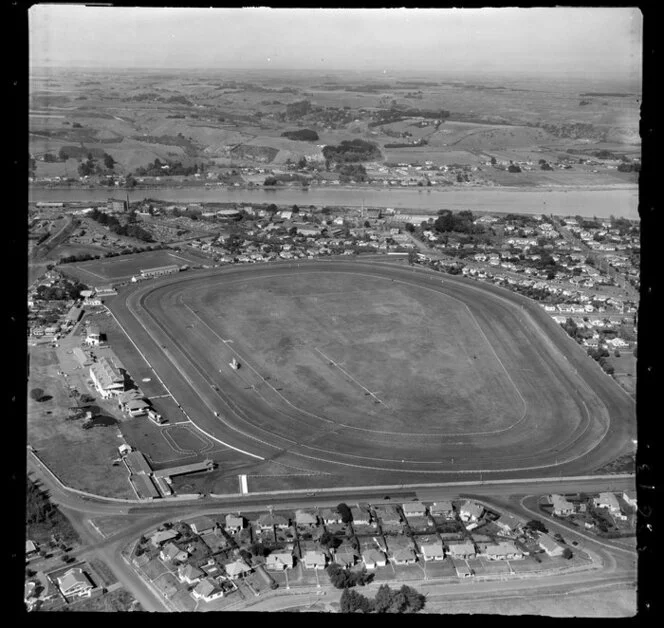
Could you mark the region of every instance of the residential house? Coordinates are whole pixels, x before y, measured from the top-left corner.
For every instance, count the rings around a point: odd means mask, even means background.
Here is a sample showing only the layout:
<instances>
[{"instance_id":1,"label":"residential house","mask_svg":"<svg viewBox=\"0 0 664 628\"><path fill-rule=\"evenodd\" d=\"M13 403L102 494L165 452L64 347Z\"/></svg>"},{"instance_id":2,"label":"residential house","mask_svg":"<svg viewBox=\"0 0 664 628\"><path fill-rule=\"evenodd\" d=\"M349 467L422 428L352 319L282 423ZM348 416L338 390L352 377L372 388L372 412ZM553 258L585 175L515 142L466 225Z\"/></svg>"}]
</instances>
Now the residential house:
<instances>
[{"instance_id":1,"label":"residential house","mask_svg":"<svg viewBox=\"0 0 664 628\"><path fill-rule=\"evenodd\" d=\"M633 508L637 508L637 496L636 491L624 491L622 494L622 499L629 505Z\"/></svg>"},{"instance_id":2,"label":"residential house","mask_svg":"<svg viewBox=\"0 0 664 628\"><path fill-rule=\"evenodd\" d=\"M274 515L271 513L267 513L260 516L256 521L259 530L264 531L271 531L275 528L282 530L289 528L289 522L285 517L278 515Z\"/></svg>"},{"instance_id":3,"label":"residential house","mask_svg":"<svg viewBox=\"0 0 664 628\"><path fill-rule=\"evenodd\" d=\"M208 577L199 582L192 592L191 594L194 599L209 602L219 598L223 597L223 591L216 581Z\"/></svg>"},{"instance_id":4,"label":"residential house","mask_svg":"<svg viewBox=\"0 0 664 628\"><path fill-rule=\"evenodd\" d=\"M201 578L205 577L205 573L200 569L190 564L186 564L178 566L178 578L180 582L189 584L189 585L197 583L201 580Z\"/></svg>"},{"instance_id":5,"label":"residential house","mask_svg":"<svg viewBox=\"0 0 664 628\"><path fill-rule=\"evenodd\" d=\"M326 565L326 557L324 553L319 551L308 550L304 553L303 560L303 564L306 569L324 569Z\"/></svg>"},{"instance_id":6,"label":"residential house","mask_svg":"<svg viewBox=\"0 0 664 628\"><path fill-rule=\"evenodd\" d=\"M376 507L375 511L382 524L388 526L395 526L400 524L401 519L396 509L392 506L384 506L380 507Z\"/></svg>"},{"instance_id":7,"label":"residential house","mask_svg":"<svg viewBox=\"0 0 664 628\"><path fill-rule=\"evenodd\" d=\"M135 417L142 416L146 415L150 408L150 404L144 399L134 399L125 404L125 408L130 417Z\"/></svg>"},{"instance_id":8,"label":"residential house","mask_svg":"<svg viewBox=\"0 0 664 628\"><path fill-rule=\"evenodd\" d=\"M387 563L385 554L382 551L371 549L364 551L362 556L362 560L364 564L367 569L374 569L378 567L384 567Z\"/></svg>"},{"instance_id":9,"label":"residential house","mask_svg":"<svg viewBox=\"0 0 664 628\"><path fill-rule=\"evenodd\" d=\"M313 528L317 526L318 522L316 515L308 511L298 509L295 513L295 522L298 528L305 529L309 529Z\"/></svg>"},{"instance_id":10,"label":"residential house","mask_svg":"<svg viewBox=\"0 0 664 628\"><path fill-rule=\"evenodd\" d=\"M231 580L235 580L252 571L253 571L253 568L249 566L242 560L238 560L224 565L226 573Z\"/></svg>"},{"instance_id":11,"label":"residential house","mask_svg":"<svg viewBox=\"0 0 664 628\"><path fill-rule=\"evenodd\" d=\"M163 544L176 538L180 535L173 529L168 530L158 531L153 534L151 538L151 542L154 547L159 547L163 545Z\"/></svg>"},{"instance_id":12,"label":"residential house","mask_svg":"<svg viewBox=\"0 0 664 628\"><path fill-rule=\"evenodd\" d=\"M58 586L62 594L66 597L89 597L92 591L95 587L85 572L80 568L72 568L63 575L57 578Z\"/></svg>"},{"instance_id":13,"label":"residential house","mask_svg":"<svg viewBox=\"0 0 664 628\"><path fill-rule=\"evenodd\" d=\"M417 559L414 550L409 547L405 547L407 548L402 548L395 551L392 556L392 562L397 565L403 565L414 564Z\"/></svg>"},{"instance_id":14,"label":"residential house","mask_svg":"<svg viewBox=\"0 0 664 628\"><path fill-rule=\"evenodd\" d=\"M443 547L442 542L439 541L431 543L421 544L420 547L423 559L426 561L439 561L444 559L445 555Z\"/></svg>"},{"instance_id":15,"label":"residential house","mask_svg":"<svg viewBox=\"0 0 664 628\"><path fill-rule=\"evenodd\" d=\"M503 533L511 534L515 532L520 526L522 522L518 519L512 515L508 513L503 513L494 523L500 528Z\"/></svg>"},{"instance_id":16,"label":"residential house","mask_svg":"<svg viewBox=\"0 0 664 628\"><path fill-rule=\"evenodd\" d=\"M341 518L340 514L336 511L331 509L325 509L321 511L320 510L319 515L325 525L332 525L341 523Z\"/></svg>"},{"instance_id":17,"label":"residential house","mask_svg":"<svg viewBox=\"0 0 664 628\"><path fill-rule=\"evenodd\" d=\"M244 521L243 517L231 514L227 514L225 520L225 529L230 533L236 533L240 531L244 526Z\"/></svg>"},{"instance_id":18,"label":"residential house","mask_svg":"<svg viewBox=\"0 0 664 628\"><path fill-rule=\"evenodd\" d=\"M476 554L475 548L472 542L468 541L458 543L448 543L448 553L451 557L456 558L460 558L465 559L470 558L474 558Z\"/></svg>"},{"instance_id":19,"label":"residential house","mask_svg":"<svg viewBox=\"0 0 664 628\"><path fill-rule=\"evenodd\" d=\"M269 554L267 557L265 565L268 570L279 571L287 569L292 569L294 565L293 556L291 552L277 552Z\"/></svg>"},{"instance_id":20,"label":"residential house","mask_svg":"<svg viewBox=\"0 0 664 628\"><path fill-rule=\"evenodd\" d=\"M188 521L189 526L194 533L198 535L202 535L213 531L216 525L215 521L213 521L210 517L202 515L194 518Z\"/></svg>"},{"instance_id":21,"label":"residential house","mask_svg":"<svg viewBox=\"0 0 664 628\"><path fill-rule=\"evenodd\" d=\"M551 503L553 507L553 514L559 516L566 516L574 513L575 511L574 505L570 502L563 496L558 494L551 494L549 498Z\"/></svg>"},{"instance_id":22,"label":"residential house","mask_svg":"<svg viewBox=\"0 0 664 628\"><path fill-rule=\"evenodd\" d=\"M430 514L435 517L443 517L447 519L452 519L454 516L453 504L449 501L442 501L440 502L434 502L429 509Z\"/></svg>"},{"instance_id":23,"label":"residential house","mask_svg":"<svg viewBox=\"0 0 664 628\"><path fill-rule=\"evenodd\" d=\"M368 510L358 507L351 507L351 511L352 519L354 525L370 525L371 518Z\"/></svg>"},{"instance_id":24,"label":"residential house","mask_svg":"<svg viewBox=\"0 0 664 628\"><path fill-rule=\"evenodd\" d=\"M344 568L349 568L353 567L356 563L358 558L354 551L346 551L342 550L335 553L334 560L337 564Z\"/></svg>"},{"instance_id":25,"label":"residential house","mask_svg":"<svg viewBox=\"0 0 664 628\"><path fill-rule=\"evenodd\" d=\"M485 509L480 505L471 501L464 501L459 508L459 512L461 520L465 522L476 522L482 515Z\"/></svg>"},{"instance_id":26,"label":"residential house","mask_svg":"<svg viewBox=\"0 0 664 628\"><path fill-rule=\"evenodd\" d=\"M561 556L564 550L564 548L558 543L548 534L540 534L538 541L539 546L545 551L548 556L552 557Z\"/></svg>"},{"instance_id":27,"label":"residential house","mask_svg":"<svg viewBox=\"0 0 664 628\"><path fill-rule=\"evenodd\" d=\"M406 518L415 517L424 517L426 514L426 508L422 502L416 501L411 502L407 502L402 505L402 510Z\"/></svg>"},{"instance_id":28,"label":"residential house","mask_svg":"<svg viewBox=\"0 0 664 628\"><path fill-rule=\"evenodd\" d=\"M614 494L609 492L600 493L598 497L594 498L593 502L595 507L602 508L606 508L612 513L620 513L620 506L618 501Z\"/></svg>"},{"instance_id":29,"label":"residential house","mask_svg":"<svg viewBox=\"0 0 664 628\"><path fill-rule=\"evenodd\" d=\"M188 558L189 554L185 551L180 549L174 543L170 542L162 547L159 555L161 560L171 562L183 562Z\"/></svg>"},{"instance_id":30,"label":"residential house","mask_svg":"<svg viewBox=\"0 0 664 628\"><path fill-rule=\"evenodd\" d=\"M488 544L480 546L480 554L490 560L511 560L523 558L523 553L510 541L504 541L494 545Z\"/></svg>"},{"instance_id":31,"label":"residential house","mask_svg":"<svg viewBox=\"0 0 664 628\"><path fill-rule=\"evenodd\" d=\"M25 547L25 554L27 559L31 558L38 554L38 546L31 540L26 540Z\"/></svg>"}]
</instances>

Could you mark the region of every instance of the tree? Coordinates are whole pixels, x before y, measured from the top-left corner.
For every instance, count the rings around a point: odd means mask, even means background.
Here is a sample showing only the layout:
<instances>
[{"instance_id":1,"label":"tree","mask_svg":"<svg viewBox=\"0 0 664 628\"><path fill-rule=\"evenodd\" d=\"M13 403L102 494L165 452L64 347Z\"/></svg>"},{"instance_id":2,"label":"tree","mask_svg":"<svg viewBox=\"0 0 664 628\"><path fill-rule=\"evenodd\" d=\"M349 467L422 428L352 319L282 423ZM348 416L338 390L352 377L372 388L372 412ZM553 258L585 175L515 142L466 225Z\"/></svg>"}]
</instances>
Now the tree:
<instances>
[{"instance_id":1,"label":"tree","mask_svg":"<svg viewBox=\"0 0 664 628\"><path fill-rule=\"evenodd\" d=\"M320 537L319 542L322 547L329 549L336 549L342 543L341 539L336 537L326 530Z\"/></svg>"},{"instance_id":2,"label":"tree","mask_svg":"<svg viewBox=\"0 0 664 628\"><path fill-rule=\"evenodd\" d=\"M113 169L115 164L115 161L112 156L106 153L104 153L104 166L108 169Z\"/></svg>"},{"instance_id":3,"label":"tree","mask_svg":"<svg viewBox=\"0 0 664 628\"><path fill-rule=\"evenodd\" d=\"M60 148L59 152L58 153L58 157L61 161L65 161L69 159L69 155L67 151L63 148Z\"/></svg>"},{"instance_id":4,"label":"tree","mask_svg":"<svg viewBox=\"0 0 664 628\"><path fill-rule=\"evenodd\" d=\"M412 249L408 251L408 264L412 266L417 260L417 253Z\"/></svg>"},{"instance_id":5,"label":"tree","mask_svg":"<svg viewBox=\"0 0 664 628\"><path fill-rule=\"evenodd\" d=\"M563 550L562 557L569 560L570 559L573 557L573 553L571 549L568 547L567 547Z\"/></svg>"},{"instance_id":6,"label":"tree","mask_svg":"<svg viewBox=\"0 0 664 628\"><path fill-rule=\"evenodd\" d=\"M524 527L530 530L538 531L543 533L547 533L549 531L546 527L541 521L533 519L527 522Z\"/></svg>"},{"instance_id":7,"label":"tree","mask_svg":"<svg viewBox=\"0 0 664 628\"><path fill-rule=\"evenodd\" d=\"M43 389L39 388L33 388L30 393L31 396L33 400L40 402L44 396L44 392Z\"/></svg>"},{"instance_id":8,"label":"tree","mask_svg":"<svg viewBox=\"0 0 664 628\"><path fill-rule=\"evenodd\" d=\"M372 611L373 607L371 600L354 590L349 589L345 589L342 594L340 600L340 611L344 613L357 612L368 613Z\"/></svg>"},{"instance_id":9,"label":"tree","mask_svg":"<svg viewBox=\"0 0 664 628\"><path fill-rule=\"evenodd\" d=\"M352 522L352 515L349 507L345 503L341 503L337 505L337 510L341 516L342 522L346 524Z\"/></svg>"},{"instance_id":10,"label":"tree","mask_svg":"<svg viewBox=\"0 0 664 628\"><path fill-rule=\"evenodd\" d=\"M388 612L390 605L392 596L392 592L390 588L387 584L382 584L379 588L374 599L374 612L381 613Z\"/></svg>"}]
</instances>

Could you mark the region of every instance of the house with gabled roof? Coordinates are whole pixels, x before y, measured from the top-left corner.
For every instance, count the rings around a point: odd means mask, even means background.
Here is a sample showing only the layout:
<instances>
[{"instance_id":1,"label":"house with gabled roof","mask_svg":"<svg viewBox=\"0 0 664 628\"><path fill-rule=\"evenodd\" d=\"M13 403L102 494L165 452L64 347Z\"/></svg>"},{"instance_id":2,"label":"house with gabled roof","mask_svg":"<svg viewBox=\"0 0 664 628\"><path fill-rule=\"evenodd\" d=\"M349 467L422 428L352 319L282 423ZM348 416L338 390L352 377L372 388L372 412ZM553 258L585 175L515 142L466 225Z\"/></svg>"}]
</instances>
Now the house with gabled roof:
<instances>
[{"instance_id":1,"label":"house with gabled roof","mask_svg":"<svg viewBox=\"0 0 664 628\"><path fill-rule=\"evenodd\" d=\"M593 500L595 507L602 508L606 508L612 513L620 513L620 506L618 501L614 494L609 492L602 492Z\"/></svg>"},{"instance_id":2,"label":"house with gabled roof","mask_svg":"<svg viewBox=\"0 0 664 628\"><path fill-rule=\"evenodd\" d=\"M424 561L432 561L430 560L438 561L443 560L445 556L443 546L441 541L439 541L419 545Z\"/></svg>"},{"instance_id":3,"label":"house with gabled roof","mask_svg":"<svg viewBox=\"0 0 664 628\"><path fill-rule=\"evenodd\" d=\"M318 520L315 514L305 510L299 509L295 511L295 523L299 528L308 529L318 526Z\"/></svg>"},{"instance_id":4,"label":"house with gabled roof","mask_svg":"<svg viewBox=\"0 0 664 628\"><path fill-rule=\"evenodd\" d=\"M481 517L484 511L483 506L472 501L467 500L462 503L459 508L459 514L462 521L466 522L470 521L475 522Z\"/></svg>"},{"instance_id":5,"label":"house with gabled roof","mask_svg":"<svg viewBox=\"0 0 664 628\"><path fill-rule=\"evenodd\" d=\"M392 506L382 506L380 507L376 507L375 511L382 524L390 526L393 525L398 525L401 523L401 519L396 509Z\"/></svg>"},{"instance_id":6,"label":"house with gabled roof","mask_svg":"<svg viewBox=\"0 0 664 628\"><path fill-rule=\"evenodd\" d=\"M335 552L334 560L337 564L344 568L349 568L355 565L357 561L358 557L354 551L350 550L344 550Z\"/></svg>"},{"instance_id":7,"label":"house with gabled roof","mask_svg":"<svg viewBox=\"0 0 664 628\"><path fill-rule=\"evenodd\" d=\"M563 496L559 494L552 494L549 496L549 500L551 503L553 508L552 509L553 514L559 516L567 516L574 513L575 511L574 505L570 502Z\"/></svg>"},{"instance_id":8,"label":"house with gabled roof","mask_svg":"<svg viewBox=\"0 0 664 628\"><path fill-rule=\"evenodd\" d=\"M158 547L173 539L177 538L179 535L179 533L172 529L157 531L151 536L151 542L154 547Z\"/></svg>"},{"instance_id":9,"label":"house with gabled roof","mask_svg":"<svg viewBox=\"0 0 664 628\"><path fill-rule=\"evenodd\" d=\"M637 508L637 495L636 491L631 490L629 491L624 491L622 494L622 498L627 504L633 508Z\"/></svg>"},{"instance_id":10,"label":"house with gabled roof","mask_svg":"<svg viewBox=\"0 0 664 628\"><path fill-rule=\"evenodd\" d=\"M470 558L474 558L476 554L475 548L473 544L469 541L465 541L460 543L448 543L448 553L451 557L456 558L460 558L465 559Z\"/></svg>"},{"instance_id":11,"label":"house with gabled roof","mask_svg":"<svg viewBox=\"0 0 664 628\"><path fill-rule=\"evenodd\" d=\"M244 528L244 518L241 516L231 514L227 514L225 518L225 528L228 532L235 533L239 531Z\"/></svg>"},{"instance_id":12,"label":"house with gabled roof","mask_svg":"<svg viewBox=\"0 0 664 628\"><path fill-rule=\"evenodd\" d=\"M179 581L185 583L190 584L198 583L206 574L200 569L190 564L183 564L178 567L178 577Z\"/></svg>"},{"instance_id":13,"label":"house with gabled roof","mask_svg":"<svg viewBox=\"0 0 664 628\"><path fill-rule=\"evenodd\" d=\"M352 519L353 525L370 525L371 517L369 511L358 506L354 506L350 508Z\"/></svg>"},{"instance_id":14,"label":"house with gabled roof","mask_svg":"<svg viewBox=\"0 0 664 628\"><path fill-rule=\"evenodd\" d=\"M497 544L484 544L480 546L480 555L490 560L513 560L523 558L523 553L517 548L513 542L509 541L503 541Z\"/></svg>"},{"instance_id":15,"label":"house with gabled roof","mask_svg":"<svg viewBox=\"0 0 664 628\"><path fill-rule=\"evenodd\" d=\"M308 569L324 569L326 565L326 557L324 553L319 551L309 550L304 553L302 561L305 568Z\"/></svg>"},{"instance_id":16,"label":"house with gabled roof","mask_svg":"<svg viewBox=\"0 0 664 628\"><path fill-rule=\"evenodd\" d=\"M430 506L429 511L432 516L436 517L436 516L448 518L453 518L454 514L454 510L451 501L442 501L438 502L435 502Z\"/></svg>"},{"instance_id":17,"label":"house with gabled roof","mask_svg":"<svg viewBox=\"0 0 664 628\"><path fill-rule=\"evenodd\" d=\"M392 562L397 565L403 565L414 564L417 559L414 551L410 546L405 548L401 548L395 551L392 555Z\"/></svg>"},{"instance_id":18,"label":"house with gabled roof","mask_svg":"<svg viewBox=\"0 0 664 628\"><path fill-rule=\"evenodd\" d=\"M72 568L63 575L57 578L58 588L65 597L89 597L92 591L95 587L85 572L80 568Z\"/></svg>"},{"instance_id":19,"label":"house with gabled roof","mask_svg":"<svg viewBox=\"0 0 664 628\"><path fill-rule=\"evenodd\" d=\"M539 546L543 549L548 556L553 557L562 555L564 548L551 537L550 535L541 533L539 536L538 541Z\"/></svg>"},{"instance_id":20,"label":"house with gabled roof","mask_svg":"<svg viewBox=\"0 0 664 628\"><path fill-rule=\"evenodd\" d=\"M408 502L402 504L402 510L407 519L413 517L424 517L426 514L426 507L422 502L416 501Z\"/></svg>"},{"instance_id":21,"label":"house with gabled roof","mask_svg":"<svg viewBox=\"0 0 664 628\"><path fill-rule=\"evenodd\" d=\"M189 556L187 552L177 547L174 543L170 542L163 546L159 554L160 558L164 561L173 562L182 562L186 560Z\"/></svg>"},{"instance_id":22,"label":"house with gabled roof","mask_svg":"<svg viewBox=\"0 0 664 628\"><path fill-rule=\"evenodd\" d=\"M386 566L387 562L385 554L380 550L368 549L362 553L362 561L367 569L374 569L378 567L382 567Z\"/></svg>"},{"instance_id":23,"label":"house with gabled roof","mask_svg":"<svg viewBox=\"0 0 664 628\"><path fill-rule=\"evenodd\" d=\"M283 530L287 529L289 526L288 520L284 517L279 515L275 515L271 513L264 513L255 521L259 529L265 531L272 530L275 528Z\"/></svg>"},{"instance_id":24,"label":"house with gabled roof","mask_svg":"<svg viewBox=\"0 0 664 628\"><path fill-rule=\"evenodd\" d=\"M25 549L26 547L25 552L26 558L30 558L34 556L38 553L38 547L33 541L28 539L27 541L26 539Z\"/></svg>"},{"instance_id":25,"label":"house with gabled roof","mask_svg":"<svg viewBox=\"0 0 664 628\"><path fill-rule=\"evenodd\" d=\"M215 521L209 517L204 515L203 515L192 518L187 522L194 533L198 535L202 535L213 531L216 525Z\"/></svg>"},{"instance_id":26,"label":"house with gabled roof","mask_svg":"<svg viewBox=\"0 0 664 628\"><path fill-rule=\"evenodd\" d=\"M198 584L191 593L192 597L197 600L201 600L206 602L210 602L216 599L223 597L223 591L216 581L208 577L199 582Z\"/></svg>"},{"instance_id":27,"label":"house with gabled roof","mask_svg":"<svg viewBox=\"0 0 664 628\"><path fill-rule=\"evenodd\" d=\"M341 523L341 518L340 514L336 511L328 508L329 509L324 509L319 512L319 515L325 525L332 525Z\"/></svg>"},{"instance_id":28,"label":"house with gabled roof","mask_svg":"<svg viewBox=\"0 0 664 628\"><path fill-rule=\"evenodd\" d=\"M238 560L224 565L226 573L231 580L235 580L244 575L253 571L253 568L249 566L242 560Z\"/></svg>"},{"instance_id":29,"label":"house with gabled roof","mask_svg":"<svg viewBox=\"0 0 664 628\"><path fill-rule=\"evenodd\" d=\"M282 571L286 569L292 569L294 565L293 555L289 552L274 552L267 556L265 565L268 570L277 571Z\"/></svg>"},{"instance_id":30,"label":"house with gabled roof","mask_svg":"<svg viewBox=\"0 0 664 628\"><path fill-rule=\"evenodd\" d=\"M503 533L512 534L521 526L522 522L518 519L512 515L508 513L502 513L498 519L496 519L494 523L500 528Z\"/></svg>"}]
</instances>

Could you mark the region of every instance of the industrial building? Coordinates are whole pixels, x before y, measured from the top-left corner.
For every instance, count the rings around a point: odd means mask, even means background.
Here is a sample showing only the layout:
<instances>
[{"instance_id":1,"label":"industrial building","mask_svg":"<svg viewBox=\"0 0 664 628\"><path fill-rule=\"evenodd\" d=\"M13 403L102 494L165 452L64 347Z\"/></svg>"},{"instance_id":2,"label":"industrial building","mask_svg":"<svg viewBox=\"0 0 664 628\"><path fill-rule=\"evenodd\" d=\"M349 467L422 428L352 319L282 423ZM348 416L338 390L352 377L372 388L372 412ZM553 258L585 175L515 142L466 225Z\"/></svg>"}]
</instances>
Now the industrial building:
<instances>
[{"instance_id":1,"label":"industrial building","mask_svg":"<svg viewBox=\"0 0 664 628\"><path fill-rule=\"evenodd\" d=\"M173 467L156 471L153 473L157 477L168 477L193 473L213 470L215 465L214 461L210 459L203 460L205 461Z\"/></svg>"}]
</instances>

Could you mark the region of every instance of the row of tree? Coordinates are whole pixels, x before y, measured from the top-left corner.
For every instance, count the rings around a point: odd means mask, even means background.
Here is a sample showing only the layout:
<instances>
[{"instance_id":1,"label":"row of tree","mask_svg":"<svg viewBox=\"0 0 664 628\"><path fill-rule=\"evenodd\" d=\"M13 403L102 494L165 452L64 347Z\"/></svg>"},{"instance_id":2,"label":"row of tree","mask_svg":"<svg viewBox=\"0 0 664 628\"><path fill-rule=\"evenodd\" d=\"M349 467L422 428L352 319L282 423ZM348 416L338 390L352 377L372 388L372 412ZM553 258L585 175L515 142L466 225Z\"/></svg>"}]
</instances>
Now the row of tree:
<instances>
[{"instance_id":1,"label":"row of tree","mask_svg":"<svg viewBox=\"0 0 664 628\"><path fill-rule=\"evenodd\" d=\"M114 216L105 213L96 208L88 214L90 218L103 225L108 226L109 230L118 235L130 237L147 242L151 242L155 240L150 233L135 223L135 212L130 215L127 222L123 224Z\"/></svg>"},{"instance_id":2,"label":"row of tree","mask_svg":"<svg viewBox=\"0 0 664 628\"><path fill-rule=\"evenodd\" d=\"M356 612L363 613L416 613L424 608L426 603L426 597L414 589L406 585L397 590L392 590L389 585L385 584L380 586L374 598L370 599L352 589L344 589L340 601L340 611L346 613Z\"/></svg>"}]
</instances>

